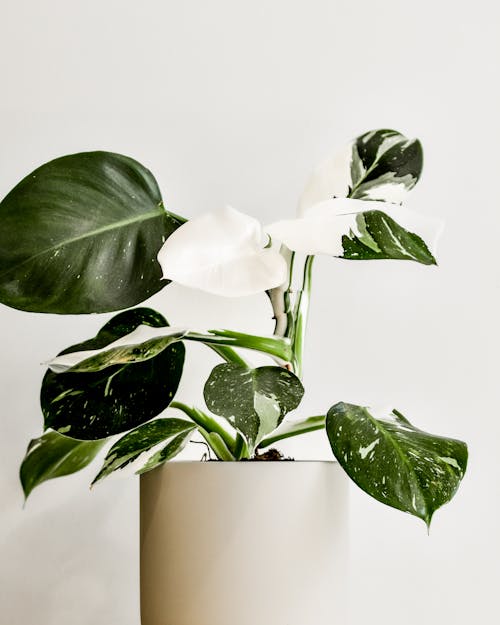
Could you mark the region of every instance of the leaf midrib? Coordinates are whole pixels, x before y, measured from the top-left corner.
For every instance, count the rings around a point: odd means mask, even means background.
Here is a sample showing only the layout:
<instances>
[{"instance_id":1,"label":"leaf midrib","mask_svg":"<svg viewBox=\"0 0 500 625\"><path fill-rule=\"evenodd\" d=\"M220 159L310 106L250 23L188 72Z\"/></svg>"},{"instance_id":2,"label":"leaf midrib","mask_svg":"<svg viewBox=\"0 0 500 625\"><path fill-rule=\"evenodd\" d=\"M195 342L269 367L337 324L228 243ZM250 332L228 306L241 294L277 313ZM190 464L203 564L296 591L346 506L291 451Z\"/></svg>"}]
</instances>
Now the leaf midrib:
<instances>
[{"instance_id":1,"label":"leaf midrib","mask_svg":"<svg viewBox=\"0 0 500 625\"><path fill-rule=\"evenodd\" d=\"M149 220L162 215L169 216L159 208L153 211L149 211L132 218L126 219L89 231L82 235L69 238L33 255L19 263L10 267L6 270L0 272L1 277L31 262L35 259L68 245L108 232L136 223Z\"/></svg>"}]
</instances>

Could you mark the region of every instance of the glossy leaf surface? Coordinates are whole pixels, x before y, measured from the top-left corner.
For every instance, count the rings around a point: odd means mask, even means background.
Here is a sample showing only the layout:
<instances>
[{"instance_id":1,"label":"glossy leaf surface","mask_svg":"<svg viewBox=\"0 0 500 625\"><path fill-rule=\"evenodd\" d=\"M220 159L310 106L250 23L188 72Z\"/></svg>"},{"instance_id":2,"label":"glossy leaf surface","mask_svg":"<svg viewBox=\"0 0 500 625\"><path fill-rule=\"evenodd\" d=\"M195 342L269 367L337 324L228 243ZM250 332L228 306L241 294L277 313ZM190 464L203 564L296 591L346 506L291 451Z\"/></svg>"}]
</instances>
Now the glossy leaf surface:
<instances>
[{"instance_id":1,"label":"glossy leaf surface","mask_svg":"<svg viewBox=\"0 0 500 625\"><path fill-rule=\"evenodd\" d=\"M326 422L327 433L334 455L353 481L371 496L383 503L421 518L429 525L435 511L453 497L465 472L467 463L467 447L463 442L430 434L416 428L396 410L377 419L366 408L339 402L328 411Z\"/></svg>"},{"instance_id":2,"label":"glossy leaf surface","mask_svg":"<svg viewBox=\"0 0 500 625\"><path fill-rule=\"evenodd\" d=\"M47 372L42 383L41 402L46 428L51 428L74 438L89 440L103 438L129 430L155 417L169 405L175 394L182 374L185 350L181 342L162 350L158 355L143 362L110 366L101 371L85 373L66 372L62 373ZM95 338L67 349L63 353L102 348L132 331L140 325L147 325L155 328L168 326L163 316L149 308L137 308L119 314L106 324Z\"/></svg>"},{"instance_id":3,"label":"glossy leaf surface","mask_svg":"<svg viewBox=\"0 0 500 625\"><path fill-rule=\"evenodd\" d=\"M88 152L61 157L43 165L24 178L0 203L0 301L9 306L28 311L69 314L113 311L130 307L145 300L166 285L156 257L165 240L182 222L165 211L157 184L152 174L138 162L125 156L108 152Z\"/></svg>"}]
</instances>

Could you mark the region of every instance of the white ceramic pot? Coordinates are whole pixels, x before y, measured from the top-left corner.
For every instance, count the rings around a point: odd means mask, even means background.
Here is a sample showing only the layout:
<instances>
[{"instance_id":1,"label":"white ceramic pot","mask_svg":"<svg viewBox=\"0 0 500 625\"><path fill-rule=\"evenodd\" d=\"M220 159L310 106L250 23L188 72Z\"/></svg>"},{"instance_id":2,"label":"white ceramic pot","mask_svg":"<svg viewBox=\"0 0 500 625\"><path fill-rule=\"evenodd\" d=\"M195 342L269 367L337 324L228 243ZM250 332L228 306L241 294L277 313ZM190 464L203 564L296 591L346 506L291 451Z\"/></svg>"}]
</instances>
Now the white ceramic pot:
<instances>
[{"instance_id":1,"label":"white ceramic pot","mask_svg":"<svg viewBox=\"0 0 500 625\"><path fill-rule=\"evenodd\" d=\"M172 462L141 476L141 625L317 625L344 625L345 584L347 568L348 525L347 520L347 479L338 464L333 462Z\"/></svg>"}]
</instances>

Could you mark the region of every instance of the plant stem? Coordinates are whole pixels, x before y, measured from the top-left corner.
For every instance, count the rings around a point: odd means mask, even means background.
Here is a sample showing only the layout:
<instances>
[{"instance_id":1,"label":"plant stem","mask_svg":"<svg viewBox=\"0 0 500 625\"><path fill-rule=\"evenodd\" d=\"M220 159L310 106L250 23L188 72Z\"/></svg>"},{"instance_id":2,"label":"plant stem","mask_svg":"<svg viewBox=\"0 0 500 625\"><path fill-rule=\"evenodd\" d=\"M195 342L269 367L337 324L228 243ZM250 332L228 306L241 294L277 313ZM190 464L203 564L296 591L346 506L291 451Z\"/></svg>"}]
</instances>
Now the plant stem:
<instances>
[{"instance_id":1,"label":"plant stem","mask_svg":"<svg viewBox=\"0 0 500 625\"><path fill-rule=\"evenodd\" d=\"M290 362L292 355L290 340L280 337L266 337L246 334L229 330L209 330L207 334L192 332L187 333L182 339L203 342L210 346L214 344L220 346L240 347L262 352L285 362Z\"/></svg>"},{"instance_id":2,"label":"plant stem","mask_svg":"<svg viewBox=\"0 0 500 625\"><path fill-rule=\"evenodd\" d=\"M181 402L173 401L169 407L180 410L190 417L192 421L209 433L217 433L223 441L232 454L236 448L237 439L229 432L217 421L210 416L198 409L187 405Z\"/></svg>"},{"instance_id":3,"label":"plant stem","mask_svg":"<svg viewBox=\"0 0 500 625\"><path fill-rule=\"evenodd\" d=\"M242 434L238 432L236 440L236 444L234 454L236 460L240 460L244 458L249 459L251 455L248 445L245 439Z\"/></svg>"},{"instance_id":4,"label":"plant stem","mask_svg":"<svg viewBox=\"0 0 500 625\"><path fill-rule=\"evenodd\" d=\"M295 252L290 251L286 246L282 245L281 252L288 264L289 269L288 274L288 281L279 287L266 291L269 297L273 308L275 323L274 335L278 337L290 337L294 322L293 313L290 302L290 297L295 256Z\"/></svg>"},{"instance_id":5,"label":"plant stem","mask_svg":"<svg viewBox=\"0 0 500 625\"><path fill-rule=\"evenodd\" d=\"M209 345L209 347L220 356L227 362L237 364L244 367L249 367L249 364L233 349L231 347L212 344Z\"/></svg>"},{"instance_id":6,"label":"plant stem","mask_svg":"<svg viewBox=\"0 0 500 625\"><path fill-rule=\"evenodd\" d=\"M218 459L224 461L234 461L235 458L226 445L224 441L220 435L216 432L208 432L202 427L198 427L198 430L214 453L215 453Z\"/></svg>"},{"instance_id":7,"label":"plant stem","mask_svg":"<svg viewBox=\"0 0 500 625\"><path fill-rule=\"evenodd\" d=\"M312 268L314 259L314 255L307 255L304 266L302 286L299 292L294 311L294 324L292 340L293 364L294 370L299 378L302 377L303 363L303 355L309 308L312 279Z\"/></svg>"},{"instance_id":8,"label":"plant stem","mask_svg":"<svg viewBox=\"0 0 500 625\"><path fill-rule=\"evenodd\" d=\"M262 449L271 445L278 441L291 437L318 430L324 429L326 420L324 415L310 417L302 421L290 422L285 422L274 432L259 443L258 449Z\"/></svg>"}]
</instances>

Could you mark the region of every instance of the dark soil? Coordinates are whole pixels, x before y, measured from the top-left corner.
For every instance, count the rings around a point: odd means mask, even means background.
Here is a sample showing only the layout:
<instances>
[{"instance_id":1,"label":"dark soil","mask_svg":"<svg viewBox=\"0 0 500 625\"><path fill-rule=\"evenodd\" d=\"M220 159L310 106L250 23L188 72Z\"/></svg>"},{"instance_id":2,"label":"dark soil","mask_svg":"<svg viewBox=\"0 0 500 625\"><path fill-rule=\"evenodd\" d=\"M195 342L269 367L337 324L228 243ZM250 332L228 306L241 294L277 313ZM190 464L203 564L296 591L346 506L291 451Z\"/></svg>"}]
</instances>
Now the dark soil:
<instances>
[{"instance_id":1,"label":"dark soil","mask_svg":"<svg viewBox=\"0 0 500 625\"><path fill-rule=\"evenodd\" d=\"M294 461L294 459L290 457L285 457L278 449L272 448L262 453L260 453L256 450L254 457L248 460L244 459L247 461Z\"/></svg>"},{"instance_id":2,"label":"dark soil","mask_svg":"<svg viewBox=\"0 0 500 625\"><path fill-rule=\"evenodd\" d=\"M274 448L272 448L260 454L256 449L254 457L250 458L251 459L244 458L240 460L241 462L258 461L294 461L294 458L289 457L285 457L280 451ZM214 458L209 458L207 453L202 457L202 461L209 462L222 462L218 459Z\"/></svg>"}]
</instances>

